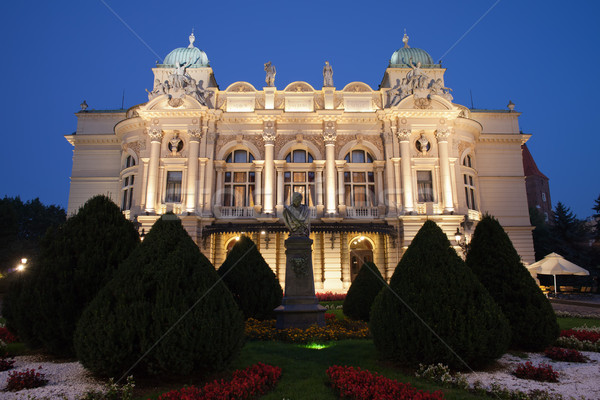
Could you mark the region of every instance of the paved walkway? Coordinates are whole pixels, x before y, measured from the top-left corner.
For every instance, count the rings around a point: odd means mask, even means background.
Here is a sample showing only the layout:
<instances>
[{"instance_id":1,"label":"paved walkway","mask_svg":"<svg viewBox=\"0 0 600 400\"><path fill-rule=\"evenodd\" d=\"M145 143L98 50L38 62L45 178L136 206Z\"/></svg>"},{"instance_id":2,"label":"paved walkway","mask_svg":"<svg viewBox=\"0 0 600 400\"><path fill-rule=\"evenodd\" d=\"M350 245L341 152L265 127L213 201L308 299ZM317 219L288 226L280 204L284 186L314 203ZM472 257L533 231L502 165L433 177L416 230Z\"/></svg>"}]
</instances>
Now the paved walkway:
<instances>
[{"instance_id":1,"label":"paved walkway","mask_svg":"<svg viewBox=\"0 0 600 400\"><path fill-rule=\"evenodd\" d=\"M562 311L579 314L593 316L600 319L600 295L592 295L583 297L577 296L572 296L556 299L551 298L550 301L555 311Z\"/></svg>"}]
</instances>

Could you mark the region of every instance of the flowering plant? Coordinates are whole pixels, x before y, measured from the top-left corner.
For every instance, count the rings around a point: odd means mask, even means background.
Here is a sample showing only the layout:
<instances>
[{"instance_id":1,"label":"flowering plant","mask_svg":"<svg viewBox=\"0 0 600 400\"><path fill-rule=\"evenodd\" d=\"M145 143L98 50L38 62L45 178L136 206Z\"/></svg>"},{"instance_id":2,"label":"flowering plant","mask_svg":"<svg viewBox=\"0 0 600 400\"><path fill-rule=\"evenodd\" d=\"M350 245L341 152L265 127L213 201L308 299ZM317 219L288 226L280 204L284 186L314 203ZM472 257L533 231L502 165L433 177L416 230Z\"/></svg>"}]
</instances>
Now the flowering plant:
<instances>
[{"instance_id":1,"label":"flowering plant","mask_svg":"<svg viewBox=\"0 0 600 400\"><path fill-rule=\"evenodd\" d=\"M258 340L277 340L286 342L299 343L320 342L318 343L328 342L333 340L354 339L365 339L370 337L368 324L362 321L342 320L337 320L336 318L326 317L326 327L320 327L313 325L306 329L293 328L279 329L275 328L275 320L259 321L251 318L246 321L245 330L245 334L249 339Z\"/></svg>"},{"instance_id":2,"label":"flowering plant","mask_svg":"<svg viewBox=\"0 0 600 400\"><path fill-rule=\"evenodd\" d=\"M564 349L557 347L552 347L545 350L545 356L553 360L561 361L574 362L585 363L588 359L578 351L573 349Z\"/></svg>"},{"instance_id":3,"label":"flowering plant","mask_svg":"<svg viewBox=\"0 0 600 400\"><path fill-rule=\"evenodd\" d=\"M43 386L47 384L48 380L46 379L44 374L38 372L34 369L27 369L24 371L13 371L9 372L9 376L7 380L7 385L6 390L11 391L18 391L24 389L29 389ZM41 369L41 366L38 368Z\"/></svg>"},{"instance_id":4,"label":"flowering plant","mask_svg":"<svg viewBox=\"0 0 600 400\"><path fill-rule=\"evenodd\" d=\"M207 383L201 388L191 386L165 393L159 396L158 400L204 400L251 399L256 398L266 393L273 388L281 376L281 368L260 363L258 363L241 370L236 370L232 375L231 380L227 381L222 379Z\"/></svg>"},{"instance_id":5,"label":"flowering plant","mask_svg":"<svg viewBox=\"0 0 600 400\"><path fill-rule=\"evenodd\" d=\"M567 330L562 330L559 337L555 344L561 347L572 348L582 350L600 352L600 327L590 327L585 326Z\"/></svg>"},{"instance_id":6,"label":"flowering plant","mask_svg":"<svg viewBox=\"0 0 600 400\"><path fill-rule=\"evenodd\" d=\"M0 358L0 371L6 371L12 369L14 366L15 361L11 358L6 358L2 357L4 358Z\"/></svg>"},{"instance_id":7,"label":"flowering plant","mask_svg":"<svg viewBox=\"0 0 600 400\"><path fill-rule=\"evenodd\" d=\"M596 328L578 328L576 329L562 330L560 334L561 337L573 337L581 341L588 341L592 343L596 343L596 342L600 341L600 329Z\"/></svg>"},{"instance_id":8,"label":"flowering plant","mask_svg":"<svg viewBox=\"0 0 600 400\"><path fill-rule=\"evenodd\" d=\"M527 362L518 364L516 369L513 373L517 378L527 379L546 382L558 382L559 374L553 370L552 366L541 362L538 366L534 366L531 362Z\"/></svg>"},{"instance_id":9,"label":"flowering plant","mask_svg":"<svg viewBox=\"0 0 600 400\"><path fill-rule=\"evenodd\" d=\"M340 399L356 400L369 399L387 400L398 399L437 400L445 399L442 391L437 391L432 393L418 390L408 383L402 383L359 368L343 366L333 366L327 369L326 373L330 380L332 387L338 395Z\"/></svg>"},{"instance_id":10,"label":"flowering plant","mask_svg":"<svg viewBox=\"0 0 600 400\"><path fill-rule=\"evenodd\" d=\"M336 301L341 301L345 300L346 294L344 293L334 293L330 291L322 293L316 293L316 295L317 299L321 302Z\"/></svg>"},{"instance_id":11,"label":"flowering plant","mask_svg":"<svg viewBox=\"0 0 600 400\"><path fill-rule=\"evenodd\" d=\"M17 341L17 337L13 334L4 326L0 325L0 340L5 343L12 343L16 341Z\"/></svg>"}]
</instances>

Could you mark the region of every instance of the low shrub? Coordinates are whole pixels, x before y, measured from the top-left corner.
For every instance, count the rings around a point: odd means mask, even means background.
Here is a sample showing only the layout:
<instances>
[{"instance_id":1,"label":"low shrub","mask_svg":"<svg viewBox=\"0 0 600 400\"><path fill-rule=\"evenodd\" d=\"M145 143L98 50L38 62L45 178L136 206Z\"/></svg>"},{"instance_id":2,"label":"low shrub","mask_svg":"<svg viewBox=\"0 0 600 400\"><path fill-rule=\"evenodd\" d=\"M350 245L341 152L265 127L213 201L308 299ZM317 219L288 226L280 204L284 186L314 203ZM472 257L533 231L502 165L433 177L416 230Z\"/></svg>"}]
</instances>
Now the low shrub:
<instances>
[{"instance_id":1,"label":"low shrub","mask_svg":"<svg viewBox=\"0 0 600 400\"><path fill-rule=\"evenodd\" d=\"M518 364L516 369L513 373L517 378L526 379L539 381L546 382L558 382L559 373L553 370L552 366L541 362L538 366L534 366L531 362L527 362Z\"/></svg>"},{"instance_id":2,"label":"low shrub","mask_svg":"<svg viewBox=\"0 0 600 400\"><path fill-rule=\"evenodd\" d=\"M356 400L369 399L387 400L398 399L417 399L421 400L432 399L438 400L446 398L440 390L432 393L418 390L408 383L402 383L359 368L343 366L331 366L326 372L332 387L340 399Z\"/></svg>"},{"instance_id":3,"label":"low shrub","mask_svg":"<svg viewBox=\"0 0 600 400\"><path fill-rule=\"evenodd\" d=\"M17 341L17 337L5 327L4 326L0 326L0 341L1 341L7 344L12 343Z\"/></svg>"},{"instance_id":4,"label":"low shrub","mask_svg":"<svg viewBox=\"0 0 600 400\"><path fill-rule=\"evenodd\" d=\"M320 343L348 339L366 339L370 337L368 326L365 322L348 320L338 320L335 318L326 317L326 327L320 327L313 325L306 329L293 328L279 329L275 327L275 320L261 321L250 319L246 320L245 331L246 337L251 340L275 341L279 341L295 343L310 343L315 342Z\"/></svg>"},{"instance_id":5,"label":"low shrub","mask_svg":"<svg viewBox=\"0 0 600 400\"><path fill-rule=\"evenodd\" d=\"M340 301L344 301L346 297L346 293L334 293L330 291L322 293L316 293L316 296L319 302Z\"/></svg>"},{"instance_id":6,"label":"low shrub","mask_svg":"<svg viewBox=\"0 0 600 400\"><path fill-rule=\"evenodd\" d=\"M424 365L420 364L415 374L416 377L425 379L439 384L446 387L457 387L463 389L469 389L469 384L465 377L460 373L452 374L448 366L438 363L439 364Z\"/></svg>"},{"instance_id":7,"label":"low shrub","mask_svg":"<svg viewBox=\"0 0 600 400\"><path fill-rule=\"evenodd\" d=\"M49 381L45 378L45 374L38 372L34 369L27 369L24 371L14 371L10 372L8 377L7 382L6 390L11 391L17 391L25 389L30 389L45 386Z\"/></svg>"},{"instance_id":8,"label":"low shrub","mask_svg":"<svg viewBox=\"0 0 600 400\"><path fill-rule=\"evenodd\" d=\"M121 385L114 382L114 378L109 378L108 388L104 391L89 391L82 397L77 400L133 400L133 390L135 386L133 376L128 376L125 384Z\"/></svg>"},{"instance_id":9,"label":"low shrub","mask_svg":"<svg viewBox=\"0 0 600 400\"><path fill-rule=\"evenodd\" d=\"M281 368L261 363L257 363L242 370L236 370L232 375L231 380L217 380L208 383L201 388L191 386L165 393L159 396L158 400L195 400L254 399L272 390L281 377Z\"/></svg>"},{"instance_id":10,"label":"low shrub","mask_svg":"<svg viewBox=\"0 0 600 400\"><path fill-rule=\"evenodd\" d=\"M2 357L4 358L0 358L0 371L6 371L14 368L14 366L15 360L11 358L6 358Z\"/></svg>"},{"instance_id":11,"label":"low shrub","mask_svg":"<svg viewBox=\"0 0 600 400\"><path fill-rule=\"evenodd\" d=\"M553 360L559 361L576 362L583 363L587 362L587 358L578 351L573 349L564 349L557 347L552 347L545 350L545 356Z\"/></svg>"}]
</instances>

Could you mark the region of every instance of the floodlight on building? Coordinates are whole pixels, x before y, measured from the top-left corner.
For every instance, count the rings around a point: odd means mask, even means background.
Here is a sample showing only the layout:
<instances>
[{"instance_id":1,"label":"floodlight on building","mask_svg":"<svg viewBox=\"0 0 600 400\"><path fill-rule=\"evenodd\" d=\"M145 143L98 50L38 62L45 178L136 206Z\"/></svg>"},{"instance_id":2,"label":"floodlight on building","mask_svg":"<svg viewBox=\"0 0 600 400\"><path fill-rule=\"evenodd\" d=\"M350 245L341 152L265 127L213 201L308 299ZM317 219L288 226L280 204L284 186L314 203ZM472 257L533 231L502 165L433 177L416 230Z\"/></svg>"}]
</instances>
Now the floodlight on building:
<instances>
[{"instance_id":1,"label":"floodlight on building","mask_svg":"<svg viewBox=\"0 0 600 400\"><path fill-rule=\"evenodd\" d=\"M458 228L457 228L454 236L457 243L458 244L460 244L462 237L462 235Z\"/></svg>"},{"instance_id":2,"label":"floodlight on building","mask_svg":"<svg viewBox=\"0 0 600 400\"><path fill-rule=\"evenodd\" d=\"M238 237L237 235L235 238L236 241L239 241L240 239L239 235Z\"/></svg>"},{"instance_id":3,"label":"floodlight on building","mask_svg":"<svg viewBox=\"0 0 600 400\"><path fill-rule=\"evenodd\" d=\"M25 265L23 264L19 264L18 266L17 264L16 270L21 272L22 271L26 270L25 269Z\"/></svg>"},{"instance_id":4,"label":"floodlight on building","mask_svg":"<svg viewBox=\"0 0 600 400\"><path fill-rule=\"evenodd\" d=\"M21 260L21 264L27 264L28 260L27 258L22 258Z\"/></svg>"},{"instance_id":5,"label":"floodlight on building","mask_svg":"<svg viewBox=\"0 0 600 400\"><path fill-rule=\"evenodd\" d=\"M261 230L261 235L265 235L266 233L267 232L263 230L262 232Z\"/></svg>"}]
</instances>

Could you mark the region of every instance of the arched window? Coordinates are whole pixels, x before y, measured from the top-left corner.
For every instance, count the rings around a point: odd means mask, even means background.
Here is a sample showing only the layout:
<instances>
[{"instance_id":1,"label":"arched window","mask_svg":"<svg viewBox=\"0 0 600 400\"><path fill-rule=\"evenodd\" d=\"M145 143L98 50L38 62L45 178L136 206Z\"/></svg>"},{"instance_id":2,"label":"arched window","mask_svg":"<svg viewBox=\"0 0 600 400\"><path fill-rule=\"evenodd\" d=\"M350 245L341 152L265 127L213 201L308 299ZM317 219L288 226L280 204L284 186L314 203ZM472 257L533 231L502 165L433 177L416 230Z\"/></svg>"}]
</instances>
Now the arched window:
<instances>
[{"instance_id":1,"label":"arched window","mask_svg":"<svg viewBox=\"0 0 600 400\"><path fill-rule=\"evenodd\" d=\"M350 152L345 156L345 160L349 163L373 163L373 158L371 154L364 150L353 150Z\"/></svg>"},{"instance_id":2,"label":"arched window","mask_svg":"<svg viewBox=\"0 0 600 400\"><path fill-rule=\"evenodd\" d=\"M125 168L129 168L129 167L137 165L136 164L135 159L132 155L128 155L126 159L125 166Z\"/></svg>"},{"instance_id":3,"label":"arched window","mask_svg":"<svg viewBox=\"0 0 600 400\"><path fill-rule=\"evenodd\" d=\"M467 167L472 168L472 159L470 155L466 155L464 159L463 160L463 166Z\"/></svg>"},{"instance_id":4,"label":"arched window","mask_svg":"<svg viewBox=\"0 0 600 400\"><path fill-rule=\"evenodd\" d=\"M236 150L232 152L226 157L226 162L229 163L249 163L253 162L255 158L254 157L249 151L245 150Z\"/></svg>"},{"instance_id":5,"label":"arched window","mask_svg":"<svg viewBox=\"0 0 600 400\"><path fill-rule=\"evenodd\" d=\"M373 247L369 240L363 236L361 236L352 240L349 247L350 249L350 269L351 281L354 281L360 270L360 269L365 262L373 262Z\"/></svg>"},{"instance_id":6,"label":"arched window","mask_svg":"<svg viewBox=\"0 0 600 400\"><path fill-rule=\"evenodd\" d=\"M253 207L255 203L254 199L255 187L255 173L251 164L255 159L253 154L249 151L245 149L239 149L231 152L226 158L226 163L241 165L229 165L224 173L224 186L223 207Z\"/></svg>"},{"instance_id":7,"label":"arched window","mask_svg":"<svg viewBox=\"0 0 600 400\"><path fill-rule=\"evenodd\" d=\"M312 163L314 159L311 153L305 150L299 149L301 150L294 150L287 154L285 158L286 162L291 163Z\"/></svg>"}]
</instances>

